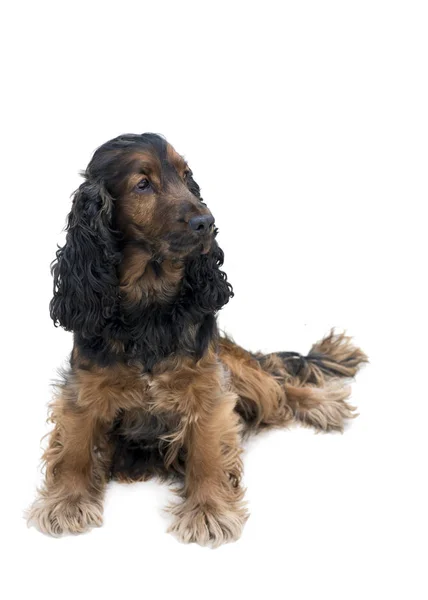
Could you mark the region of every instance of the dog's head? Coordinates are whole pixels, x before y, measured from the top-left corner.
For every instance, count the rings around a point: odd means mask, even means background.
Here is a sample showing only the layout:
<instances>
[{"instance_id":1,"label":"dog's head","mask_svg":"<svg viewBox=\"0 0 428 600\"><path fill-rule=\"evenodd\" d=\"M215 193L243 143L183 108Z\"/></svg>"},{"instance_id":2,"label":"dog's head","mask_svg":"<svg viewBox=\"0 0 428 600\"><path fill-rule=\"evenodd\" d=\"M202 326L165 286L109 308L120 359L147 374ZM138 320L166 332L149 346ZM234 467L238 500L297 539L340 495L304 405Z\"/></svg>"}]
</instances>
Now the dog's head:
<instances>
[{"instance_id":1,"label":"dog's head","mask_svg":"<svg viewBox=\"0 0 428 600\"><path fill-rule=\"evenodd\" d=\"M208 252L212 244L214 228L214 218L200 197L200 191L185 160L161 137L151 134L122 136L106 144L97 150L87 169L87 177L101 185L115 201L116 210L114 222L123 235L125 240L144 243L156 254L163 258L168 257L175 258L182 257L199 248L201 252Z\"/></svg>"},{"instance_id":2,"label":"dog's head","mask_svg":"<svg viewBox=\"0 0 428 600\"><path fill-rule=\"evenodd\" d=\"M193 302L207 312L217 310L227 302L232 292L224 273L219 269L223 261L223 254L215 240L214 218L200 196L200 190L186 161L160 136L153 134L134 135L128 134L111 140L97 149L84 174L85 180L74 195L72 209L68 218L66 245L59 249L53 266L54 282L54 297L51 303L51 315L55 323L88 337L100 334L108 321L119 311L124 301L139 303L172 301L172 296L183 295L191 289ZM150 293L144 291L150 284Z\"/></svg>"}]
</instances>

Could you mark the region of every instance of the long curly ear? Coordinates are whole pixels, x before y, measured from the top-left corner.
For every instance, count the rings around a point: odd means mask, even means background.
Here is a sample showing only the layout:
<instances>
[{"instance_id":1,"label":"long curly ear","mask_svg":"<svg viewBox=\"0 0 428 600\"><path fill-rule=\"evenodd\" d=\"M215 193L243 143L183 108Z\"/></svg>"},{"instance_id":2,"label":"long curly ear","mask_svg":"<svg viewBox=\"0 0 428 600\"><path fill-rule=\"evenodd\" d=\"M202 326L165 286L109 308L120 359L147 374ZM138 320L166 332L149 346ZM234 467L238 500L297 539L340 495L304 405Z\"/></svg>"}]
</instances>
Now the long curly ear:
<instances>
[{"instance_id":1,"label":"long curly ear","mask_svg":"<svg viewBox=\"0 0 428 600\"><path fill-rule=\"evenodd\" d=\"M85 181L74 194L72 209L68 217L66 243L64 247L58 249L55 260L52 265L52 272L54 279L54 296L50 304L50 313L55 325L59 324L67 330L77 332L86 338L100 334L107 320L112 316L117 302L118 292L117 266L120 261L120 254L117 249L116 237L112 227L113 199L100 183Z\"/></svg>"}]
</instances>

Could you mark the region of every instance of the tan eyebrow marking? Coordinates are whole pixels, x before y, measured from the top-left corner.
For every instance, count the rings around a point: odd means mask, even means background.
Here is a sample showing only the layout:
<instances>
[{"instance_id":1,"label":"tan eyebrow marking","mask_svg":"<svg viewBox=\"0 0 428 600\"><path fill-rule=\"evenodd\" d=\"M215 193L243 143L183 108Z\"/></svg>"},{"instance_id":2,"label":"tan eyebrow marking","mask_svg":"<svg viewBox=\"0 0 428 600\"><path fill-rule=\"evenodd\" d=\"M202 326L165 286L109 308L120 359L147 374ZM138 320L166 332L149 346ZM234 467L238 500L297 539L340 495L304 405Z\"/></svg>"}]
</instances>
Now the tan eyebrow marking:
<instances>
[{"instance_id":1,"label":"tan eyebrow marking","mask_svg":"<svg viewBox=\"0 0 428 600\"><path fill-rule=\"evenodd\" d=\"M161 165L158 157L146 152L139 152L132 154L129 158L129 163L128 189L132 189L142 178L145 173L149 177L151 181L157 185L160 185L160 177Z\"/></svg>"},{"instance_id":2,"label":"tan eyebrow marking","mask_svg":"<svg viewBox=\"0 0 428 600\"><path fill-rule=\"evenodd\" d=\"M172 164L182 178L184 174L189 168L185 160L175 150L170 144L167 144L167 157L168 161Z\"/></svg>"}]
</instances>

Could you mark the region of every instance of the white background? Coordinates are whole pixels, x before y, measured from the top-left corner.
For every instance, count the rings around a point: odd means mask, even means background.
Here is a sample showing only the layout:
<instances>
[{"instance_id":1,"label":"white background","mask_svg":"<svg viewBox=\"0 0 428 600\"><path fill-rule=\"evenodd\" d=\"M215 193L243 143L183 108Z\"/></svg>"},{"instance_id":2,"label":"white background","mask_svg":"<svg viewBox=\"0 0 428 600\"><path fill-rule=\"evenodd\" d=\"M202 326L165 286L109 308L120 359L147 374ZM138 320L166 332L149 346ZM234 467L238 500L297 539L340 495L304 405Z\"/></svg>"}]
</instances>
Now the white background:
<instances>
[{"instance_id":1,"label":"white background","mask_svg":"<svg viewBox=\"0 0 428 600\"><path fill-rule=\"evenodd\" d=\"M0 535L6 553L3 598L232 598L249 597L303 599L426 598L427 528L426 458L427 382L426 218L428 138L427 3L410 1L265 2L121 2L10 2L3 10L2 27L1 244L2 268L2 519ZM161 132L189 161L220 229L219 241L226 253L225 267L237 295L221 313L220 324L248 349L305 351L333 325L347 330L370 356L371 364L358 376L352 397L361 414L342 435L320 435L298 428L263 435L246 445L245 482L251 515L240 541L216 550L182 545L165 532L170 519L161 512L172 492L160 484L111 485L106 498L104 527L82 536L51 539L26 526L21 514L32 500L40 478L38 464L51 380L71 349L71 335L53 327L47 311L52 287L49 269L70 205L70 194L79 184L78 170L85 168L96 146L123 132Z\"/></svg>"}]
</instances>

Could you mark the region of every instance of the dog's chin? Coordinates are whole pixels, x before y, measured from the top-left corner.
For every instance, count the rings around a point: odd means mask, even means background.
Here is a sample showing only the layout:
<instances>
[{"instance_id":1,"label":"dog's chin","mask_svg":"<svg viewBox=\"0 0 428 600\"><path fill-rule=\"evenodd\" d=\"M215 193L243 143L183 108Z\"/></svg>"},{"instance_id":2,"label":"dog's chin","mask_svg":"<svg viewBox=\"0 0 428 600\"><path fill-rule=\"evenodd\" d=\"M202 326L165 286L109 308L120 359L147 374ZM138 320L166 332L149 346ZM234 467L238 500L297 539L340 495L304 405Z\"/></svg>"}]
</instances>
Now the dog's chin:
<instances>
[{"instance_id":1,"label":"dog's chin","mask_svg":"<svg viewBox=\"0 0 428 600\"><path fill-rule=\"evenodd\" d=\"M209 253L213 245L214 241L214 236L211 235L194 241L186 247L179 249L175 249L175 255L179 258L192 257L196 257L201 255L205 255Z\"/></svg>"},{"instance_id":2,"label":"dog's chin","mask_svg":"<svg viewBox=\"0 0 428 600\"><path fill-rule=\"evenodd\" d=\"M209 253L211 249L213 244L214 238L213 236L209 236L201 242L199 246L200 248L200 253L204 255Z\"/></svg>"}]
</instances>

